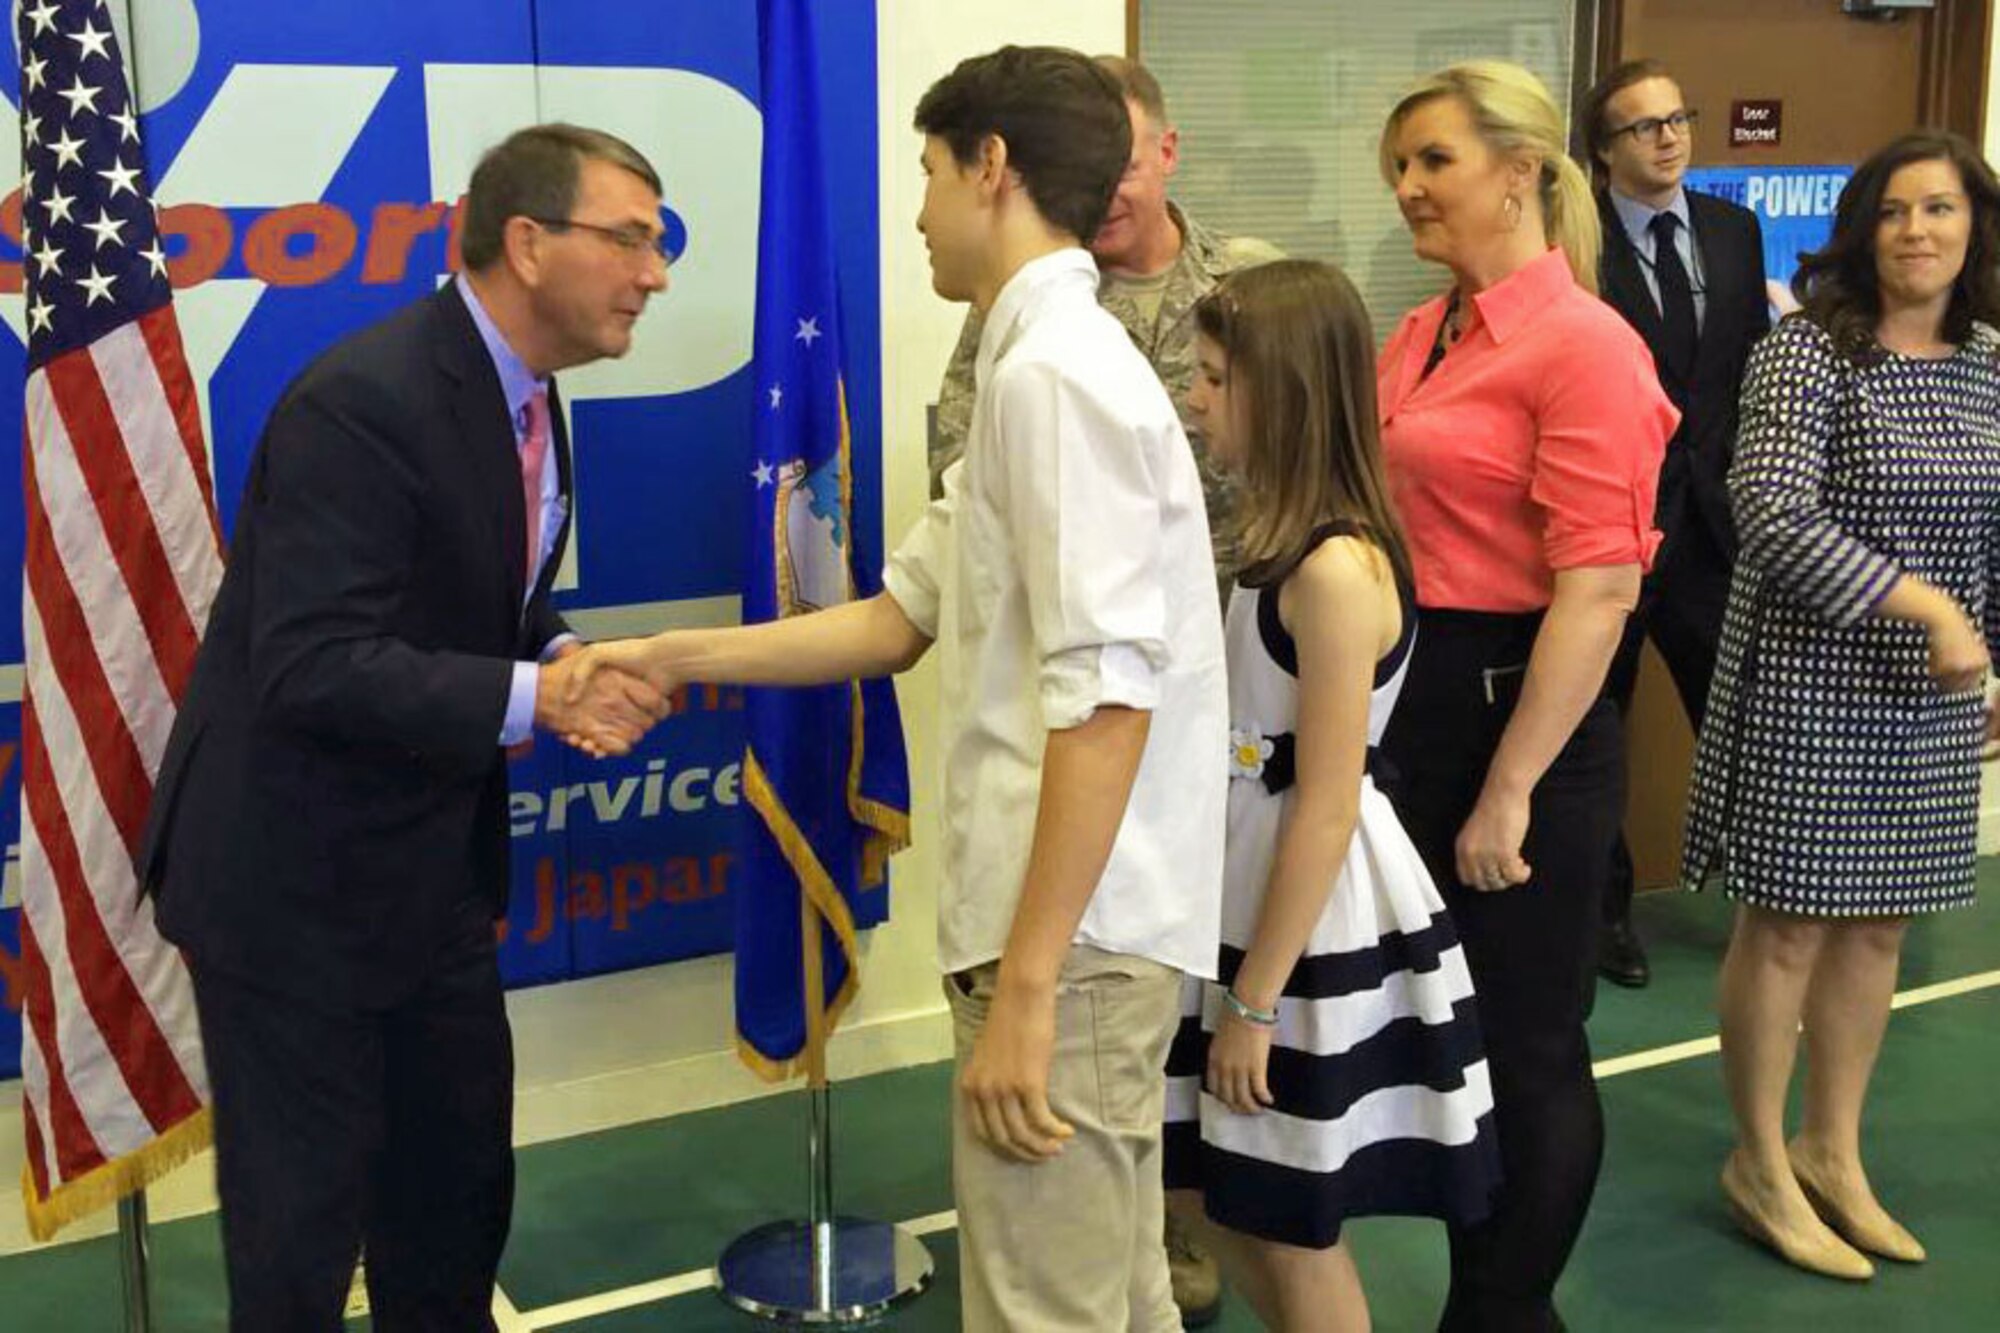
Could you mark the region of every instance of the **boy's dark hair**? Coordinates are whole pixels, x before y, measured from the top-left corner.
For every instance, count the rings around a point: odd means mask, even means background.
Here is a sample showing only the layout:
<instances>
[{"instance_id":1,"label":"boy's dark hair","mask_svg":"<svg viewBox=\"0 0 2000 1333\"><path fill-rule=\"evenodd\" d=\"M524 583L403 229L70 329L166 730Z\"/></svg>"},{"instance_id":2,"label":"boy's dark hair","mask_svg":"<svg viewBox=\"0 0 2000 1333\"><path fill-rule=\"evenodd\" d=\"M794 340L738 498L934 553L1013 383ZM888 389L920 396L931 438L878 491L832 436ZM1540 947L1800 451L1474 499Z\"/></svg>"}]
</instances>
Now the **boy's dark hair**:
<instances>
[{"instance_id":1,"label":"boy's dark hair","mask_svg":"<svg viewBox=\"0 0 2000 1333\"><path fill-rule=\"evenodd\" d=\"M1063 48L1007 46L985 55L968 58L926 92L915 112L915 128L944 142L962 167L976 163L984 139L995 135L1006 144L1008 161L1045 221L1086 243L1100 227L1131 153L1131 123L1117 79L1085 55Z\"/></svg>"},{"instance_id":2,"label":"boy's dark hair","mask_svg":"<svg viewBox=\"0 0 2000 1333\"><path fill-rule=\"evenodd\" d=\"M1952 286L1941 333L1946 342L1961 343L1969 336L1973 322L2000 323L2000 182L1977 148L1956 133L1932 129L1906 133L1873 154L1857 168L1838 198L1831 236L1822 249L1800 255L1790 287L1804 309L1800 314L1827 331L1839 352L1858 364L1870 364L1884 355L1875 331L1884 311L1875 249L1883 198L1891 177L1902 168L1922 161L1950 162L1961 178L1972 222L1963 268Z\"/></svg>"},{"instance_id":3,"label":"boy's dark hair","mask_svg":"<svg viewBox=\"0 0 2000 1333\"><path fill-rule=\"evenodd\" d=\"M1663 61L1652 58L1642 58L1620 64L1597 81L1587 92L1578 118L1584 135L1589 167L1594 174L1602 174L1605 170L1601 155L1609 151L1611 144L1610 132L1612 128L1607 122L1609 101L1621 92L1639 83L1656 78L1673 79L1672 73Z\"/></svg>"},{"instance_id":4,"label":"boy's dark hair","mask_svg":"<svg viewBox=\"0 0 2000 1333\"><path fill-rule=\"evenodd\" d=\"M602 161L634 174L657 195L662 193L660 178L645 157L625 141L603 131L553 121L519 130L481 156L469 183L461 235L461 252L464 266L475 273L489 267L501 256L505 223L514 216L547 219L566 219L575 205L583 161Z\"/></svg>"}]
</instances>

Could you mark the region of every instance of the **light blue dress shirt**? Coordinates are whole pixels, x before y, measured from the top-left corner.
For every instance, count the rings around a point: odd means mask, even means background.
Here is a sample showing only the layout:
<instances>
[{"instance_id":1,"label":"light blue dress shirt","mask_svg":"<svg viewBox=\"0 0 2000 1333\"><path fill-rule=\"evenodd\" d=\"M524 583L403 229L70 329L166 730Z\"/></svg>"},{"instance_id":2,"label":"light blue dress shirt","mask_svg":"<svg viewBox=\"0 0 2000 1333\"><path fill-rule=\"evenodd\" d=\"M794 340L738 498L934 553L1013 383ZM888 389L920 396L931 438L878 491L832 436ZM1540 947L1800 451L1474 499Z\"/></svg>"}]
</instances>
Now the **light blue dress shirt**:
<instances>
[{"instance_id":1,"label":"light blue dress shirt","mask_svg":"<svg viewBox=\"0 0 2000 1333\"><path fill-rule=\"evenodd\" d=\"M513 351L491 319L463 274L454 280L495 367L515 430L517 450L525 443L528 401L537 390L547 391L547 377L538 378ZM532 733L539 667L535 662L516 662L499 744L512 745L527 740ZM550 554L563 513L558 470L551 452L542 474L540 548L524 592L524 599L531 596L541 569ZM544 648L543 661L576 636L563 634Z\"/></svg>"},{"instance_id":2,"label":"light blue dress shirt","mask_svg":"<svg viewBox=\"0 0 2000 1333\"><path fill-rule=\"evenodd\" d=\"M1656 209L1622 195L1614 188L1608 193L1617 216L1641 260L1640 265L1645 281L1657 308L1660 298L1654 265L1656 242L1651 227L1654 218L1662 212L1673 213L1681 223L1674 232L1675 248L1689 277L1695 310L1697 332L1701 328L1705 314L1705 278L1693 237L1690 212L1685 190L1677 190L1673 200L1666 209Z\"/></svg>"}]
</instances>

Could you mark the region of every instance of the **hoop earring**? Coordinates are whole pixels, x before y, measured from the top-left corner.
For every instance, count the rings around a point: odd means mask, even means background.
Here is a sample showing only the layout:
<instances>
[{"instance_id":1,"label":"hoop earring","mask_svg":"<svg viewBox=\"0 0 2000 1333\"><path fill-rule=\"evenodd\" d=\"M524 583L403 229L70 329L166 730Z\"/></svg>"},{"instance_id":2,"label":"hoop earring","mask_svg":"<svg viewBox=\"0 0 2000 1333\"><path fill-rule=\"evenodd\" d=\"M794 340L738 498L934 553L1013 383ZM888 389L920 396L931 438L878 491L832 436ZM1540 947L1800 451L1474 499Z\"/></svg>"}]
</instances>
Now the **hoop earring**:
<instances>
[{"instance_id":1,"label":"hoop earring","mask_svg":"<svg viewBox=\"0 0 2000 1333\"><path fill-rule=\"evenodd\" d=\"M1519 198L1511 194L1504 196L1501 212L1504 230L1510 233L1518 230L1521 223L1523 207Z\"/></svg>"}]
</instances>

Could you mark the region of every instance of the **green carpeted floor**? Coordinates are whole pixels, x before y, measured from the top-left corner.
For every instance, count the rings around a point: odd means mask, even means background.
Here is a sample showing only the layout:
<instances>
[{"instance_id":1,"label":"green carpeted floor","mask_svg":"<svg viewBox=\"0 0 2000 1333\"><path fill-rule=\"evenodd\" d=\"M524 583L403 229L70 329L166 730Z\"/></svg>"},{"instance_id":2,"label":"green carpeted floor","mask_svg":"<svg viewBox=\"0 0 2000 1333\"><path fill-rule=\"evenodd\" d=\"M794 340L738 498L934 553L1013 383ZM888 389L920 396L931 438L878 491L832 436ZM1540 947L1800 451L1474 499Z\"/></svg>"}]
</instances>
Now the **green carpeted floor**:
<instances>
[{"instance_id":1,"label":"green carpeted floor","mask_svg":"<svg viewBox=\"0 0 2000 1333\"><path fill-rule=\"evenodd\" d=\"M1559 1296L1568 1324L1579 1333L1720 1330L1884 1333L2000 1329L2000 989L1990 987L1899 1010L1877 1075L1868 1136L1873 1171L1882 1196L1925 1240L1934 1259L1922 1268L1889 1267L1861 1288L1815 1278L1785 1267L1734 1233L1718 1203L1714 1179L1728 1140L1714 1055L1619 1073L1603 1081L1610 1145L1596 1204ZM552 1307L707 1267L728 1239L757 1223L796 1212L803 1194L803 1097L788 1096L523 1149L514 1226L501 1286L528 1326L588 1332L754 1329L706 1290L552 1325L535 1318ZM949 1210L946 1066L930 1065L856 1081L836 1091L837 1189L842 1210L888 1219L913 1219ZM1713 974L1727 933L1728 908L1719 898L1651 894L1638 903L1639 925L1652 950L1657 981L1646 992L1602 991L1592 1031L1599 1061L1711 1035ZM116 1251L104 1239L0 1260L0 1333L119 1329ZM1379 1331L1432 1328L1444 1286L1443 1234L1430 1223L1383 1219L1350 1230ZM224 1328L218 1234L213 1217L157 1226L152 1237L158 1333ZM1907 989L2000 970L2000 904L1919 922L1911 934L1901 985ZM892 1329L957 1329L956 1236L949 1228L927 1237L940 1271L935 1288L889 1320ZM1226 1333L1257 1327L1240 1302L1230 1302L1218 1327ZM1987 864L1986 883L2000 889L2000 863Z\"/></svg>"}]
</instances>

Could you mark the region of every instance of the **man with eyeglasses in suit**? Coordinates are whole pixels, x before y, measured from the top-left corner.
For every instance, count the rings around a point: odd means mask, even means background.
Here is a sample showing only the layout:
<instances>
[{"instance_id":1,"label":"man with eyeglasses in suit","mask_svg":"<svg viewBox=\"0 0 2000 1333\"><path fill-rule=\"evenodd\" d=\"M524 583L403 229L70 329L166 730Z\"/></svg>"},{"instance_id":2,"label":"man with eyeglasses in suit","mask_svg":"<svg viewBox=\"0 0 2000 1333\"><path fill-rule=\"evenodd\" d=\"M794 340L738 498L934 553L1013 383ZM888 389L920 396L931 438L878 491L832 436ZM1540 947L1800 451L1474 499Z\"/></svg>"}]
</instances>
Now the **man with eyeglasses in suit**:
<instances>
[{"instance_id":1,"label":"man with eyeglasses in suit","mask_svg":"<svg viewBox=\"0 0 2000 1333\"><path fill-rule=\"evenodd\" d=\"M1739 388L1750 348L1769 326L1761 231L1754 213L1722 199L1684 189L1697 117L1665 64L1641 59L1615 68L1590 90L1582 113L1604 230L1599 289L1651 348L1662 387L1684 415L1662 465L1655 522L1665 539L1605 684L1623 714L1629 712L1643 640L1649 635L1665 661L1692 726L1699 728L1718 647L1731 568L1737 548L1725 481L1735 442ZM1599 974L1618 985L1643 988L1651 978L1648 960L1630 921L1634 869L1621 834L1605 899Z\"/></svg>"},{"instance_id":2,"label":"man with eyeglasses in suit","mask_svg":"<svg viewBox=\"0 0 2000 1333\"><path fill-rule=\"evenodd\" d=\"M492 1331L492 1287L511 1219L513 1060L494 941L509 889L506 750L538 728L623 754L668 708L652 686L609 671L571 689L581 647L549 600L568 531L570 465L555 372L627 352L640 311L667 286L657 173L629 144L592 129L549 124L519 131L484 157L472 175L461 230L464 270L453 282L321 354L282 394L253 457L223 579L161 769L138 864L164 933L188 957L212 1090L230 1327L238 1333L335 1333L363 1243L376 1328Z\"/></svg>"}]
</instances>

